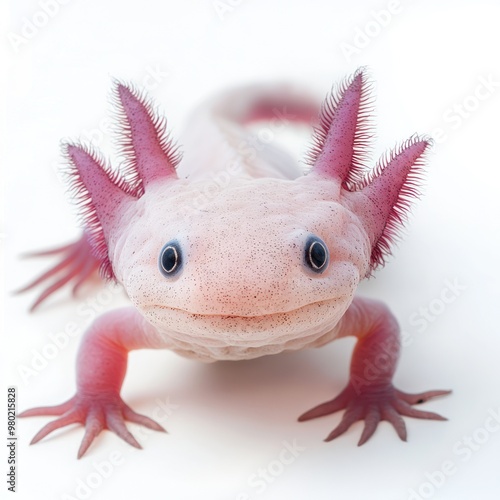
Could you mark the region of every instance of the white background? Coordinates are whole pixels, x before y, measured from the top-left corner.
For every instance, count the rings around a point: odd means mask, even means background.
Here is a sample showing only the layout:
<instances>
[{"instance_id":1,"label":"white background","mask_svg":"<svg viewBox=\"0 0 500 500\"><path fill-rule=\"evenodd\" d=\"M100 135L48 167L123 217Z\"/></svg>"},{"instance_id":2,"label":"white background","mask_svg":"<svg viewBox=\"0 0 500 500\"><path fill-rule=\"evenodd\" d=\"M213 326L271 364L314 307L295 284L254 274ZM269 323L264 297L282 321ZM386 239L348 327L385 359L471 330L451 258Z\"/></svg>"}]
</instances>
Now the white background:
<instances>
[{"instance_id":1,"label":"white background","mask_svg":"<svg viewBox=\"0 0 500 500\"><path fill-rule=\"evenodd\" d=\"M68 0L23 42L18 40L27 21L44 22L42 1L9 1L9 11L2 15L3 143L3 197L6 207L1 239L5 258L5 320L2 332L2 394L6 401L6 385L17 385L19 409L62 402L73 394L75 357L81 333L92 315L127 301L121 294L93 288L73 301L65 290L32 316L26 312L36 293L14 296L10 293L46 268L52 260L21 260L20 253L65 243L80 234L57 173L60 138L90 138L113 159L106 123L111 76L145 85L167 113L174 136L195 104L212 93L235 84L278 79L304 82L325 94L334 82L367 64L376 82L378 135L375 156L415 132L434 133L439 139L431 156L422 200L415 205L409 226L385 269L361 286L361 293L386 300L400 321L407 340L395 380L400 389L412 391L452 387L454 394L425 404L425 408L450 417L448 423L407 419L408 443L402 443L388 424L383 422L372 439L360 449L356 445L363 426L359 422L333 443L322 442L342 416L338 414L299 424L297 415L337 394L346 382L353 341L343 340L320 349L237 363L200 364L164 351L132 352L122 396L136 411L158 416L158 401L171 401L170 415L161 421L170 434L147 432L129 425L145 449L136 451L109 432L103 432L80 462L75 457L83 432L81 427L66 429L29 448L29 440L50 417L18 421L18 499L109 498L236 499L434 499L500 498L500 427L489 416L500 413L499 250L498 152L500 103L499 4L493 1L402 1L386 23L376 12L395 6L385 1L228 1L221 17L211 1ZM281 466L277 461L286 441L303 449L292 463ZM48 346L57 332L67 343L55 352ZM96 472L99 463L116 458L112 471ZM271 482L255 483L259 469L266 470ZM306 149L307 136L292 144L298 154ZM79 326L77 336L62 334L73 321ZM434 311L427 321L421 317L421 307ZM496 82L489 91L479 85L485 80ZM7 461L5 446L1 445L0 464ZM91 490L76 489L83 481L91 483ZM446 289L455 281L461 287L453 293ZM438 473L446 461L449 475ZM367 29L371 35L363 41L360 32ZM39 356L54 355L44 365ZM21 375L32 364L35 372Z\"/></svg>"}]
</instances>

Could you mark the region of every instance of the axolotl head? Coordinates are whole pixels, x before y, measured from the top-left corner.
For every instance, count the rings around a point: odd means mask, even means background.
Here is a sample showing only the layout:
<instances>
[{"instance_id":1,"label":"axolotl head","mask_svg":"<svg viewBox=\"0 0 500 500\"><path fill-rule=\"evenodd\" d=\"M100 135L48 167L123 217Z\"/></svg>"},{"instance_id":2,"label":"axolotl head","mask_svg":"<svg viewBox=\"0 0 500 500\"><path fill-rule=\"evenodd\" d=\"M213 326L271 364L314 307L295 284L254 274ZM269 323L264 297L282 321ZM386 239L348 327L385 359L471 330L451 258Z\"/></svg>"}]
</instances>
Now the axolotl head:
<instances>
[{"instance_id":1,"label":"axolotl head","mask_svg":"<svg viewBox=\"0 0 500 500\"><path fill-rule=\"evenodd\" d=\"M198 207L194 202L196 194L203 191L207 181L178 178L176 171L179 156L165 131L165 123L152 110L151 104L134 89L118 82L115 92L122 129L121 142L129 159L120 174L112 170L88 147L72 144L66 145L72 184L84 210L86 227L104 276L120 280L134 304L148 321L175 341L180 350L189 351L194 345L224 357L246 357L301 347L311 343L333 330L352 300L359 281L383 262L398 225L403 220L409 200L415 195L419 169L429 141L413 137L384 157L373 170L368 170L363 163L365 149L372 132L366 121L368 103L366 79L363 72L357 72L328 97L322 107L309 160L312 167L307 174L295 179L237 177Z\"/></svg>"}]
</instances>

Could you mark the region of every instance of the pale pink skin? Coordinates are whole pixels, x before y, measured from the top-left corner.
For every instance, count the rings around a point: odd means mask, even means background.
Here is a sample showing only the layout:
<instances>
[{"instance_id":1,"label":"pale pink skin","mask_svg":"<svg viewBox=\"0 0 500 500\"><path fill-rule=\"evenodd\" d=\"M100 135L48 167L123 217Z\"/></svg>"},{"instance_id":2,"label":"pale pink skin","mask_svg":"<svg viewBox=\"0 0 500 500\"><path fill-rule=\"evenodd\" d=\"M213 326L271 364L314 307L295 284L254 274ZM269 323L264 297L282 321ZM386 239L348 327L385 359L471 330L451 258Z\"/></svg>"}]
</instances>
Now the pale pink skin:
<instances>
[{"instance_id":1,"label":"pale pink skin","mask_svg":"<svg viewBox=\"0 0 500 500\"><path fill-rule=\"evenodd\" d=\"M134 89L117 82L115 96L122 130L120 140L127 158L123 176L112 175L97 154L84 146L69 144L64 148L70 165L70 181L85 217L86 232L78 244L58 250L67 255L60 265L25 288L31 288L62 270L64 276L41 295L35 307L58 287L74 279L78 287L100 264L103 275L121 282L135 307L107 313L94 322L85 335L77 361L77 394L63 405L27 410L20 416L59 415L58 419L45 426L31 441L35 443L57 428L78 422L87 429L78 453L80 458L103 428L109 428L133 446L140 447L125 425L126 419L162 431L157 423L132 411L119 397L130 349L169 348L180 354L205 361L244 359L291 350L320 346L334 339L352 335L358 339L351 363L350 382L340 395L300 416L302 421L346 409L343 419L326 440L337 438L356 420L366 420L359 445L371 437L381 419L391 422L401 439L406 440L406 430L402 415L443 421L440 415L414 409L411 405L450 391L431 391L411 395L394 389L392 381L400 350L399 327L393 315L382 303L353 296L360 280L382 263L415 189L428 140L412 137L369 173L362 160L372 132L367 120L369 113L366 76L359 70L324 102L309 160L313 168L304 176L295 162L275 148L248 149L248 131L245 124L254 120L276 118L276 109L285 109L298 120L309 121L317 111L316 103L287 88L248 88L215 98L195 112L183 143L187 151L180 163L162 122L152 111L151 104ZM315 272L306 264L305 247L309 235L319 236L329 250L329 261L322 272ZM175 276L163 276L157 263L164 244L176 239L182 252L182 266ZM228 181L214 192L211 174Z\"/></svg>"}]
</instances>

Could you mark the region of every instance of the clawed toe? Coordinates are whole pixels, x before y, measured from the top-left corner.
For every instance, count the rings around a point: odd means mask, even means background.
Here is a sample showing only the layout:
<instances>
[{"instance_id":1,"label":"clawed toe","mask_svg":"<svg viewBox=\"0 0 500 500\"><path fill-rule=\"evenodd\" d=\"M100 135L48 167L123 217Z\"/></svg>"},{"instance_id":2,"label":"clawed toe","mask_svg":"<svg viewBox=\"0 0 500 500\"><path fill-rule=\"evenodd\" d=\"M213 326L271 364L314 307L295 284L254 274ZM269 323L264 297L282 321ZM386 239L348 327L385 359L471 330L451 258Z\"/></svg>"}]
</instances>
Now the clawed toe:
<instances>
[{"instance_id":1,"label":"clawed toe","mask_svg":"<svg viewBox=\"0 0 500 500\"><path fill-rule=\"evenodd\" d=\"M33 438L29 444L35 444L51 433L60 428L65 427L74 423L81 423L82 421L81 416L74 412L75 411L71 411L59 418L45 425Z\"/></svg>"},{"instance_id":2,"label":"clawed toe","mask_svg":"<svg viewBox=\"0 0 500 500\"><path fill-rule=\"evenodd\" d=\"M410 404L410 405L423 403L433 398L450 394L453 391L449 390L433 390L415 394L407 393L402 391L396 390L398 398Z\"/></svg>"},{"instance_id":3,"label":"clawed toe","mask_svg":"<svg viewBox=\"0 0 500 500\"><path fill-rule=\"evenodd\" d=\"M406 425L401 415L397 412L395 408L391 406L386 406L382 412L382 419L387 421L392 424L399 438L403 441L407 441L407 434Z\"/></svg>"},{"instance_id":4,"label":"clawed toe","mask_svg":"<svg viewBox=\"0 0 500 500\"><path fill-rule=\"evenodd\" d=\"M349 395L348 390L343 390L337 397L332 400L325 403L319 405L306 412L299 417L297 421L305 421L321 417L326 415L331 414L342 409L346 408L349 401Z\"/></svg>"},{"instance_id":5,"label":"clawed toe","mask_svg":"<svg viewBox=\"0 0 500 500\"><path fill-rule=\"evenodd\" d=\"M394 428L401 441L407 441L407 428L402 416L435 420L445 420L447 419L436 413L417 409L411 406L435 397L445 395L451 392L442 390L429 391L417 394L411 394L396 390L391 386L359 392L350 384L336 397L332 400L317 406L300 416L298 421L304 421L334 413L342 409L346 410L339 424L327 437L324 441L331 441L346 432L353 423L359 420L364 420L365 424L357 446L361 446L369 440L382 420L389 422Z\"/></svg>"},{"instance_id":6,"label":"clawed toe","mask_svg":"<svg viewBox=\"0 0 500 500\"><path fill-rule=\"evenodd\" d=\"M126 406L123 411L123 415L126 420L131 422L136 423L150 429L160 432L167 432L162 426L150 418L144 415L139 414L135 412Z\"/></svg>"},{"instance_id":7,"label":"clawed toe","mask_svg":"<svg viewBox=\"0 0 500 500\"><path fill-rule=\"evenodd\" d=\"M328 435L325 441L328 442L336 438L348 430L351 425L362 418L363 408L359 407L354 407L346 410L339 425Z\"/></svg>"},{"instance_id":8,"label":"clawed toe","mask_svg":"<svg viewBox=\"0 0 500 500\"><path fill-rule=\"evenodd\" d=\"M47 424L35 435L30 444L35 444L57 429L76 423L84 425L85 433L78 451L78 459L84 455L94 440L104 429L108 429L135 448L142 449L141 445L127 428L124 421L128 421L142 425L150 429L161 432L167 432L163 427L147 416L136 413L123 402L120 397L117 395L111 398L85 398L77 396L60 405L48 407L40 407L24 411L18 416L25 417L31 416L56 415L60 417Z\"/></svg>"},{"instance_id":9,"label":"clawed toe","mask_svg":"<svg viewBox=\"0 0 500 500\"><path fill-rule=\"evenodd\" d=\"M415 418L436 420L445 421L448 419L434 412L425 411L414 408L409 404L405 401L400 400L395 403L395 407L400 414L403 415Z\"/></svg>"},{"instance_id":10,"label":"clawed toe","mask_svg":"<svg viewBox=\"0 0 500 500\"><path fill-rule=\"evenodd\" d=\"M358 442L358 446L362 446L365 442L369 440L374 433L380 421L381 417L380 412L377 407L371 407L368 411L365 418L365 425L361 436Z\"/></svg>"}]
</instances>

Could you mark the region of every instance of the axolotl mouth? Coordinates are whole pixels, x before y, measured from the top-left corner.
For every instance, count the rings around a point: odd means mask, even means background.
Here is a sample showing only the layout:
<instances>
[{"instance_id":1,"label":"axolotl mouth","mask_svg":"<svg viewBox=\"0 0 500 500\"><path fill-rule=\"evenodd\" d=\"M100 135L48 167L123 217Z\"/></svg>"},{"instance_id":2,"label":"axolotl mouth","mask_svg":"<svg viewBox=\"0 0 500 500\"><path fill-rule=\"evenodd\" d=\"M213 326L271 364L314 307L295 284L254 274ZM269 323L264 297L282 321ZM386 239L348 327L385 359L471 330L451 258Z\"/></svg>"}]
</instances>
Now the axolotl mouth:
<instances>
[{"instance_id":1,"label":"axolotl mouth","mask_svg":"<svg viewBox=\"0 0 500 500\"><path fill-rule=\"evenodd\" d=\"M221 359L240 359L240 357L253 357L264 354L270 350L269 354L279 352L286 349L299 349L316 341L325 335L333 331L349 304L345 297L337 297L308 304L289 311L247 316L236 315L202 314L162 305L152 305L144 309L144 316L158 331L184 350L197 352L201 349L205 355L207 350L214 354L221 350L228 354L228 348L232 348L236 351L252 349L254 356L248 356L248 350L245 356L229 357L225 354Z\"/></svg>"}]
</instances>

